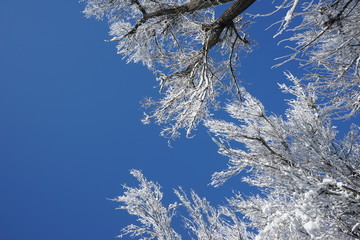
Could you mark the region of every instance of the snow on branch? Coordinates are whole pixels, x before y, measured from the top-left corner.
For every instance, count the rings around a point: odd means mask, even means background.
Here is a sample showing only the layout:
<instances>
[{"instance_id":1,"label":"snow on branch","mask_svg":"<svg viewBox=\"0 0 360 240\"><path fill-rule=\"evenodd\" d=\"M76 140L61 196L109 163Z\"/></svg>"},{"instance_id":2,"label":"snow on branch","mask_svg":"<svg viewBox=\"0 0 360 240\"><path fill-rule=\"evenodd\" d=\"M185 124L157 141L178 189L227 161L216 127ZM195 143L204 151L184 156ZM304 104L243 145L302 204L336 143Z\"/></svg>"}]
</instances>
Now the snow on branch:
<instances>
[{"instance_id":1,"label":"snow on branch","mask_svg":"<svg viewBox=\"0 0 360 240\"><path fill-rule=\"evenodd\" d=\"M244 101L242 105L233 103L228 105L227 110L231 116L237 120L239 124L217 120L207 120L206 125L216 137L216 142L219 146L219 153L229 158L229 168L213 175L212 184L216 186L223 184L230 178L246 170L251 173L242 180L260 188L267 197L253 197L246 200L238 196L230 201L232 206L247 217L259 232L256 239L313 239L317 238L334 239L356 239L360 237L360 232L357 224L360 219L360 188L359 161L360 157L358 127L354 125L342 142L336 139L337 132L331 123L331 117L334 107L318 105L316 91L313 84L304 85L290 73L286 73L287 78L293 82L291 86L281 85L282 90L291 94L296 98L288 100L289 107L286 113L286 118L273 115L268 116L263 106L249 94L244 94ZM246 146L240 149L233 148L230 144L235 142Z\"/></svg>"},{"instance_id":2,"label":"snow on branch","mask_svg":"<svg viewBox=\"0 0 360 240\"><path fill-rule=\"evenodd\" d=\"M118 42L117 51L129 62L141 62L156 74L162 96L159 100L149 99L143 104L151 109L145 115L144 123L152 121L166 125L161 134L170 138L178 137L180 129L185 129L188 137L198 123L204 121L219 147L219 153L229 158L229 168L213 174L212 184L219 187L230 178L246 170L250 173L243 177L244 181L259 188L263 195L246 198L236 195L228 201L230 206L212 207L208 201L191 191L190 198L182 189L174 191L181 203L163 207L160 185L146 179L139 170L130 171L139 180L139 187L125 187L125 194L114 200L123 204L119 207L138 217L139 225L130 225L122 230L124 235L146 239L181 239L180 235L170 226L177 207L184 207L187 211L184 222L191 235L199 239L360 239L360 169L359 165L360 153L359 127L354 124L344 139L339 140L338 133L332 122L335 116L345 118L355 115L360 108L360 0L285 0L275 7L275 12L285 10L277 35L291 30L292 34L287 40L293 53L288 56L282 64L291 60L300 60L300 65L308 68L309 72L299 79L288 72L284 75L291 81L290 85L280 85L282 90L293 95L288 101L288 108L283 117L267 113L261 102L240 86L236 71L241 51L249 51L250 42L245 31L246 22L239 15L253 4L255 0L236 0L216 19L213 7L231 1L169 0L88 0L85 15L100 18L107 17L111 25L112 41ZM227 104L226 110L236 122L210 119L211 110L218 107L217 97L224 91L235 92L238 99ZM248 227L256 228L257 234L249 234ZM236 213L244 214L246 221L240 221ZM301 21L295 21L294 17L299 17Z\"/></svg>"},{"instance_id":3,"label":"snow on branch","mask_svg":"<svg viewBox=\"0 0 360 240\"><path fill-rule=\"evenodd\" d=\"M293 32L292 36L284 40L289 44L289 48L294 52L288 56L278 59L286 59L274 66L282 65L290 60L300 60L300 64L308 69L308 73L303 77L303 81L315 83L318 94L326 100L324 101L334 106L339 110L335 113L342 118L347 118L356 114L360 108L360 93L359 89L360 83L360 2L357 0L332 0L304 1L300 8L298 0L292 1L292 6L288 11L282 23L280 31L275 35L277 36L283 32L288 26L293 15L301 16L301 20L292 28L288 30ZM293 11L298 8L297 14Z\"/></svg>"},{"instance_id":4,"label":"snow on branch","mask_svg":"<svg viewBox=\"0 0 360 240\"><path fill-rule=\"evenodd\" d=\"M246 24L238 15L247 9L256 0L236 0L219 18L215 18L214 6L230 2L230 0L197 1L170 0L164 1L136 0L123 1L117 0L88 0L85 11L86 16L93 16L100 18L107 17L111 25L110 33L113 37L110 41L116 41L118 52L129 62L141 62L155 73L158 77L160 92L163 96L160 100L150 100L145 103L150 109L145 116L144 122L148 123L152 119L157 123L166 125L161 135L173 138L179 135L179 129L186 129L187 137L201 120L210 115L210 109L217 106L216 98L219 91L225 90L239 94L235 70L238 64L238 53L242 50L249 51L249 41L242 29ZM216 51L222 53L224 59L220 61L212 59Z\"/></svg>"},{"instance_id":5,"label":"snow on branch","mask_svg":"<svg viewBox=\"0 0 360 240\"><path fill-rule=\"evenodd\" d=\"M172 204L167 207L164 207L161 202L163 197L163 194L160 189L159 185L151 181L148 181L139 170L131 170L131 174L139 181L139 188L124 186L125 190L124 195L111 200L124 204L117 208L125 210L130 214L137 216L140 225L129 225L122 230L123 233L118 237L122 237L126 235L133 237L143 236L145 240L146 239L172 240L181 239L180 235L171 227L171 220L175 212L176 204Z\"/></svg>"},{"instance_id":6,"label":"snow on branch","mask_svg":"<svg viewBox=\"0 0 360 240\"><path fill-rule=\"evenodd\" d=\"M176 208L184 207L188 214L181 216L184 223L185 230L190 230L189 235L194 235L197 239L212 240L210 239L226 240L253 239L254 234L247 230L247 226L229 206L220 206L216 208L210 205L210 203L204 198L199 197L194 191L191 190L190 199L182 188L174 191L180 202L171 204L166 209L161 202L163 195L158 184L146 179L140 171L136 170L131 170L131 174L139 180L139 187L132 187L124 186L125 190L124 195L118 197L112 200L122 203L119 209L127 210L129 214L137 216L140 225L129 225L121 230L123 233L118 237L123 237L127 235L131 237L141 237L141 239L145 239L172 240L181 239L181 236L171 228L171 220L177 213Z\"/></svg>"}]
</instances>

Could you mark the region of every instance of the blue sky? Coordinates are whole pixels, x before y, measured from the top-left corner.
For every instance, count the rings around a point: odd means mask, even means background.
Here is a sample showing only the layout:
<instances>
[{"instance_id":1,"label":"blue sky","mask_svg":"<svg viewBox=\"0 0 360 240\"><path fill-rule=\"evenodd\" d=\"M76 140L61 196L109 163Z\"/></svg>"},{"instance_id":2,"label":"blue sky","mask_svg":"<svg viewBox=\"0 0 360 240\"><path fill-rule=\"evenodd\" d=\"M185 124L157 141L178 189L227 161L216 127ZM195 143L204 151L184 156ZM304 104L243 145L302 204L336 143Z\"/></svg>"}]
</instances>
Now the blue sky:
<instances>
[{"instance_id":1,"label":"blue sky","mask_svg":"<svg viewBox=\"0 0 360 240\"><path fill-rule=\"evenodd\" d=\"M0 181L0 239L13 240L27 239L31 240L114 239L121 228L134 219L123 212L116 210L117 204L106 199L122 194L121 183L132 185L136 182L129 174L129 168L142 169L147 178L155 180L163 186L166 204L174 200L171 190L181 185L187 190L192 188L216 204L224 203L224 196L230 196L232 189L248 192L255 192L235 178L220 188L207 187L212 173L226 168L227 159L217 154L217 148L204 128L200 126L193 139L182 138L175 141L172 148L168 148L167 141L159 136L160 127L155 125L143 125L140 121L144 112L139 103L145 96L157 96L156 83L152 74L141 65L127 64L117 55L114 43L106 43L108 28L106 23L84 18L81 12L84 6L76 1L49 1L1 0L0 5ZM284 106L282 94L278 92L276 82L283 81L282 69L270 70L274 58L281 55L282 48L275 45L277 40L272 39L273 32L263 30L272 21L268 18L261 20L261 24L252 26L251 32L258 43L253 53L243 60L241 71L243 81L248 82L250 91L260 98L271 111L281 114ZM250 8L253 12L265 9L261 1Z\"/></svg>"}]
</instances>

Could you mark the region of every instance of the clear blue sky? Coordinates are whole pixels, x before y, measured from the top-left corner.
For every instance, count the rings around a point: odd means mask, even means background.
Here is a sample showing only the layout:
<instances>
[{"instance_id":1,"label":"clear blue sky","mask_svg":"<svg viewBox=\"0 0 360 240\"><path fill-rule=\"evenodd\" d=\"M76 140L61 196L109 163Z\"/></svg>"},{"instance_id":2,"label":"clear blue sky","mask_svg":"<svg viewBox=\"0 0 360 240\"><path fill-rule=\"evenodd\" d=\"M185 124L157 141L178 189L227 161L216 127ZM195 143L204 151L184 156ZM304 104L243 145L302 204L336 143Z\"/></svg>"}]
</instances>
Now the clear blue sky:
<instances>
[{"instance_id":1,"label":"clear blue sky","mask_svg":"<svg viewBox=\"0 0 360 240\"><path fill-rule=\"evenodd\" d=\"M192 188L216 204L224 203L224 196L230 196L232 189L249 192L253 192L236 177L220 188L207 187L212 173L226 168L226 158L217 154L217 148L202 126L193 139L182 138L173 143L173 148L167 147L167 140L159 137L160 127L155 125L144 126L140 121L144 112L139 103L145 96L157 96L154 78L142 65L130 64L126 65L116 53L114 43L106 43L108 29L106 23L84 18L81 12L84 6L76 1L55 1L1 0L0 5L0 239L9 240L55 240L74 239L99 240L114 239L120 229L134 219L116 209L116 203L106 200L121 194L123 183L135 184L128 172L131 168L141 169L148 178L158 181L162 185L166 195L166 204L173 200L172 189L181 185L187 190ZM252 26L254 37L258 43L253 54L243 60L242 77L252 92L265 103L270 110L280 114L284 105L276 83L283 80L281 69L271 70L272 59L283 54L272 37L273 31L264 32L264 28L272 21L268 17L259 25ZM250 8L254 13L263 6L261 1Z\"/></svg>"}]
</instances>

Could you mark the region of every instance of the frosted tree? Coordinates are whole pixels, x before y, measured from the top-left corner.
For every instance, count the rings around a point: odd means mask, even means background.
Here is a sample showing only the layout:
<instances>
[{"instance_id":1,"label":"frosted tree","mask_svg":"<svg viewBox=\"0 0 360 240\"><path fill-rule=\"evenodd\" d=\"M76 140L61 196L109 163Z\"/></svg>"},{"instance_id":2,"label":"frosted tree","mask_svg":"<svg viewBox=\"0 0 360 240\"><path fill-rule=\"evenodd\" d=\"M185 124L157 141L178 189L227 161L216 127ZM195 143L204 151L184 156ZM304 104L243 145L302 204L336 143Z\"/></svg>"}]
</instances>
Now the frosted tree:
<instances>
[{"instance_id":1,"label":"frosted tree","mask_svg":"<svg viewBox=\"0 0 360 240\"><path fill-rule=\"evenodd\" d=\"M123 186L126 190L123 196L118 197L113 201L123 202L125 205L118 208L127 210L130 214L138 216L138 220L141 224L141 226L133 225L129 225L123 229L123 234L119 237L129 234L131 237L142 236L146 239L181 239L177 232L171 228L170 222L175 212L176 204L173 204L168 207L164 207L161 202L163 195L158 184L147 180L140 171L132 170L131 174L136 177L140 184L139 188L134 188Z\"/></svg>"},{"instance_id":2,"label":"frosted tree","mask_svg":"<svg viewBox=\"0 0 360 240\"><path fill-rule=\"evenodd\" d=\"M337 107L336 114L340 117L349 117L355 114L360 108L360 37L360 2L357 0L332 0L304 1L299 0L293 1L293 5L281 22L282 24L278 35L285 29L295 32L288 40L292 41L294 46L290 46L295 52L288 56L284 62L295 59L300 60L301 64L307 67L308 72L304 77L305 80L316 83L317 92L331 104ZM287 29L292 17L299 15L302 17L301 23L295 26L291 29ZM300 12L295 12L296 7L300 8Z\"/></svg>"},{"instance_id":3,"label":"frosted tree","mask_svg":"<svg viewBox=\"0 0 360 240\"><path fill-rule=\"evenodd\" d=\"M165 95L159 100L148 100L145 105L150 106L154 105L155 109L151 114L145 116L144 122L148 122L153 118L158 123L170 124L163 130L162 134L171 137L176 137L180 128L187 128L187 134L196 127L197 123L209 115L210 108L216 106L216 98L220 86L228 88L224 82L230 75L231 80L229 85L238 87L235 77L234 67L237 63L238 48L247 50L248 41L245 34L242 30L246 23L238 15L251 5L255 0L235 1L228 10L223 13L219 18L215 19L214 6L230 2L230 0L210 1L185 1L181 0L169 1L151 1L89 0L85 10L86 15L101 18L106 15L110 22L110 34L114 36L111 41L118 41L118 53L124 56L128 61L141 62L155 73L160 84L160 91ZM225 60L214 59L209 51L216 46Z\"/></svg>"},{"instance_id":4,"label":"frosted tree","mask_svg":"<svg viewBox=\"0 0 360 240\"><path fill-rule=\"evenodd\" d=\"M121 203L119 209L127 210L129 214L137 216L140 225L129 225L123 229L120 237L128 235L132 237L141 236L141 239L153 239L170 240L181 239L181 237L172 227L170 223L175 214L178 207L184 207L188 213L187 217L183 216L184 226L192 236L198 239L252 239L253 233L246 231L246 227L244 223L240 221L238 217L232 209L226 206L221 206L217 208L212 207L205 198L200 198L195 192L191 192L190 199L187 195L181 188L174 191L180 202L171 204L167 207L163 207L162 200L163 195L158 184L146 179L140 171L132 169L131 173L139 182L139 187L133 187L123 186L126 190L123 196L120 196L112 200Z\"/></svg>"},{"instance_id":5,"label":"frosted tree","mask_svg":"<svg viewBox=\"0 0 360 240\"><path fill-rule=\"evenodd\" d=\"M280 37L286 32L288 37L282 39L292 51L274 66L297 60L305 70L304 75L297 78L290 73L285 74L292 84L280 86L282 90L293 95L288 101L288 108L284 117L267 114L263 105L239 83L237 69L242 51L251 51L251 39L246 32L249 22L242 15L256 0L211 0L207 1L159 0L87 0L85 14L100 19L106 16L110 23L111 41L117 41L118 52L129 62L141 62L157 75L161 96L159 100L148 99L145 105L151 107L143 122L152 120L165 126L161 134L173 138L177 136L183 127L188 135L202 121L212 134L219 147L219 153L229 158L229 168L213 174L212 185L218 186L246 170L250 173L242 180L259 188L263 195L254 197L243 197L240 193L229 199L227 206L213 207L193 191L189 196L181 189L174 191L180 201L165 207L162 203L162 193L159 185L148 180L137 170L131 172L139 181L139 187L125 187L125 194L114 200L121 203L121 208L138 217L138 225L130 225L123 229L123 234L144 239L180 239L181 235L173 229L172 220L180 207L187 209L187 215L183 216L184 225L194 239L360 239L360 154L359 127L354 124L344 139L339 139L337 130L333 123L334 118L349 118L357 113L360 107L360 4L358 0L279 0L273 2L274 12L253 14L256 9L251 9L253 18L281 13L283 17L273 25L279 26L275 36ZM224 92L233 95L233 100L224 108L237 123L210 118L212 109L221 107L218 96ZM232 2L216 19L215 14L216 6ZM246 222L240 217L245 215Z\"/></svg>"},{"instance_id":6,"label":"frosted tree","mask_svg":"<svg viewBox=\"0 0 360 240\"><path fill-rule=\"evenodd\" d=\"M360 239L360 233L360 154L359 127L354 125L344 140L337 140L336 136L337 132L331 121L333 107L321 107L317 102L316 90L313 85L302 86L294 76L288 74L287 77L295 83L291 87L281 86L283 90L294 95L295 99L290 100L285 119L274 115L267 116L263 105L253 97L247 94L242 105L233 103L228 105L226 109L233 118L239 121L238 125L220 120L207 120L206 124L217 137L216 141L220 148L220 153L229 157L229 169L214 174L212 184L219 185L223 183L228 179L250 168L250 175L242 180L260 188L266 197L254 197L247 199L242 199L239 194L229 201L231 205L250 219L252 227L258 229L257 239ZM238 142L245 145L245 149L239 149L229 146L230 142Z\"/></svg>"},{"instance_id":7,"label":"frosted tree","mask_svg":"<svg viewBox=\"0 0 360 240\"><path fill-rule=\"evenodd\" d=\"M162 0L86 0L85 16L94 16L99 19L106 17L110 23L110 34L114 36L110 41L118 41L118 53L131 62L141 62L154 72L158 80L162 97L158 100L147 99L145 106L153 106L152 111L143 119L146 123L153 119L158 123L166 124L162 132L164 136L177 137L179 128L185 128L188 136L199 122L209 116L211 108L218 106L216 99L220 92L231 92L241 99L241 93L236 70L241 52L250 50L251 42L246 32L247 22L239 15L253 4L255 0L213 0L206 1ZM284 0L274 2L275 12L285 10L286 14L278 23L280 27L277 36L286 31L294 31L293 37L288 39L295 46L289 46L295 51L285 61L301 58L301 63L312 68L311 74L303 78L317 83L317 91L328 97L327 102L338 106L340 116L350 116L356 113L360 105L359 86L359 65L360 61L359 24L359 0ZM233 2L219 17L215 19L215 6ZM299 18L293 26L291 24L292 18Z\"/></svg>"},{"instance_id":8,"label":"frosted tree","mask_svg":"<svg viewBox=\"0 0 360 240\"><path fill-rule=\"evenodd\" d=\"M161 196L160 189L154 187L152 182L146 184L142 175L135 171L140 182L140 188L127 188L125 195L115 200L123 203L122 208L139 217L139 222L143 224L142 229L149 225L143 219L153 218L147 215L166 216L174 216L168 213L184 206L188 212L188 216L183 216L185 226L193 235L195 239L360 239L360 147L359 128L355 124L342 140L336 139L337 131L331 121L333 107L317 104L316 90L312 84L304 86L291 74L286 75L294 83L290 86L281 85L282 90L295 96L289 100L285 118L273 115L268 116L262 104L248 93L243 92L243 104L231 103L227 105L226 110L238 123L227 122L222 120L207 119L205 124L215 136L215 141L219 146L219 153L229 157L229 168L213 175L212 185L219 186L230 178L244 171L248 172L247 177L242 177L243 181L259 188L263 195L252 197L244 197L239 193L229 200L227 206L211 207L208 202L192 192L190 200L181 189L174 191L181 203L173 203L167 208L160 206L161 197L154 201L152 196ZM167 217L163 221L170 230L171 217ZM240 143L246 147L240 148L230 147L236 143ZM124 228L125 233L132 233L135 228ZM141 211L149 207L152 211ZM252 233L251 229L256 229L257 234ZM143 208L138 202L148 206ZM243 220L240 216L245 216L247 220ZM173 231L167 230L163 233Z\"/></svg>"}]
</instances>

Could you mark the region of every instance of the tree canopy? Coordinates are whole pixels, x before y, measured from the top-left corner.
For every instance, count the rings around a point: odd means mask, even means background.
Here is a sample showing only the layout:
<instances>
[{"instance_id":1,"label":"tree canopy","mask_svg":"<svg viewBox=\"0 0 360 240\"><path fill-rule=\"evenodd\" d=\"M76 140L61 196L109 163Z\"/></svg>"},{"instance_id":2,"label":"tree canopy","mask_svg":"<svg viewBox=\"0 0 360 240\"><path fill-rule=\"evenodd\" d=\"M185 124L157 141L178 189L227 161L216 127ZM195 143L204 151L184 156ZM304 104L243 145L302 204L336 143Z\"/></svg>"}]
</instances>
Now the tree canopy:
<instances>
[{"instance_id":1,"label":"tree canopy","mask_svg":"<svg viewBox=\"0 0 360 240\"><path fill-rule=\"evenodd\" d=\"M129 62L140 62L153 71L158 80L161 96L158 100L148 99L144 105L151 108L144 118L145 124L152 120L163 125L162 135L172 138L178 137L180 129L185 129L188 136L201 121L208 128L219 147L219 153L229 158L228 169L213 174L212 185L219 186L232 177L246 170L251 174L242 180L261 189L262 196L244 197L239 193L228 199L228 205L215 208L193 191L189 197L182 189L174 190L180 202L166 207L161 203L162 193L158 184L148 180L137 170L130 171L139 181L139 187L125 187L125 194L113 200L123 203L120 208L138 217L139 225L130 225L122 230L124 234L145 239L181 239L181 235L172 228L171 221L179 207L185 207L188 214L184 218L184 225L195 239L360 239L360 154L359 127L354 124L344 138L340 139L332 120L340 118L350 122L360 107L360 4L358 0L285 0L273 1L274 9L268 13L259 13L251 17L265 17L276 12L284 13L276 23L278 30L274 35L280 37L286 32L288 37L281 38L293 52L274 65L285 64L289 61L297 61L304 71L303 76L295 76L289 72L285 74L290 83L280 85L281 89L293 96L283 117L267 113L263 104L248 92L238 79L238 71L241 53L250 51L252 46L251 36L246 31L249 25L248 16L242 15L256 0L185 1L159 0L86 0L85 14L100 19L106 17L110 24L111 41L117 41L117 51ZM219 108L222 93L234 97L224 108L236 122L215 119L212 115L214 109ZM219 14L218 5L226 5L225 10ZM232 147L231 143L241 143L243 148ZM242 220L240 213L247 218Z\"/></svg>"}]
</instances>

